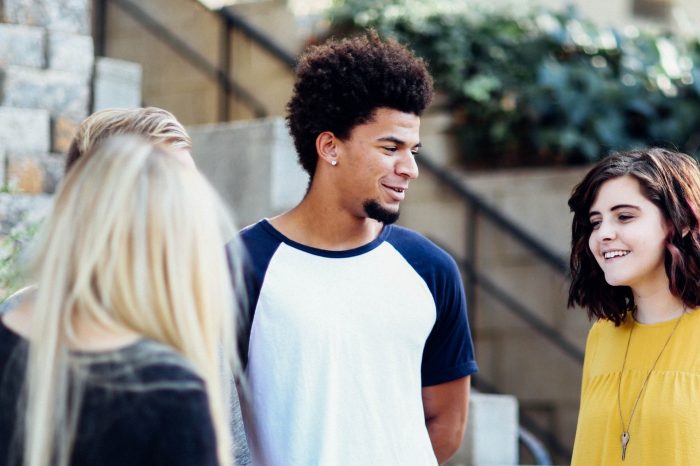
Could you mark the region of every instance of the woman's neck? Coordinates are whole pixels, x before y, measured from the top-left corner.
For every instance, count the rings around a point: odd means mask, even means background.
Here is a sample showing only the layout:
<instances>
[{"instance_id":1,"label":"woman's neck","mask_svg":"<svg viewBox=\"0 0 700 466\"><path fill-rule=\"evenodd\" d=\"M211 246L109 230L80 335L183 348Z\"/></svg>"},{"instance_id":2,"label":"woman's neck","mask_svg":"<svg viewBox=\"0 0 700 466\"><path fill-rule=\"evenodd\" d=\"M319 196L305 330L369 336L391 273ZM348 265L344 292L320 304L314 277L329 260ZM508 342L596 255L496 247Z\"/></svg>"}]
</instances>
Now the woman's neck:
<instances>
[{"instance_id":1,"label":"woman's neck","mask_svg":"<svg viewBox=\"0 0 700 466\"><path fill-rule=\"evenodd\" d=\"M116 350L130 345L142 338L140 334L120 326L107 327L94 321L83 318L75 318L73 328L76 338L68 343L68 349L89 352L94 351L107 351ZM33 305L33 299L27 299L19 304L16 308L1 316L3 322L9 329L28 340L31 338L32 331Z\"/></svg>"},{"instance_id":2,"label":"woman's neck","mask_svg":"<svg viewBox=\"0 0 700 466\"><path fill-rule=\"evenodd\" d=\"M685 309L684 305L681 299L673 295L667 288L643 295L639 295L635 293L634 297L636 306L635 320L641 323L650 324L662 322L674 319L680 317L683 313Z\"/></svg>"}]
</instances>

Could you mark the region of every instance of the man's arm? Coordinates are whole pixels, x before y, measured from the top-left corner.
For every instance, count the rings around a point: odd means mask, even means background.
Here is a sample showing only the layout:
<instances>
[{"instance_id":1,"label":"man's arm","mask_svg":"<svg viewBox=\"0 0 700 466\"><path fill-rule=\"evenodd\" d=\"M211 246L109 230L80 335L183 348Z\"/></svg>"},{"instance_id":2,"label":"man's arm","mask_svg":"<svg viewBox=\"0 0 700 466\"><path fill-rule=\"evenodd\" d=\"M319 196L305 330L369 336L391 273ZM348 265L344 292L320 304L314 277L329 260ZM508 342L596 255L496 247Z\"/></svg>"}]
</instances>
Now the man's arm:
<instances>
[{"instance_id":1,"label":"man's arm","mask_svg":"<svg viewBox=\"0 0 700 466\"><path fill-rule=\"evenodd\" d=\"M470 375L446 383L424 387L422 391L422 396L425 420L432 446L439 464L443 464L453 456L459 448L466 428L470 388Z\"/></svg>"}]
</instances>

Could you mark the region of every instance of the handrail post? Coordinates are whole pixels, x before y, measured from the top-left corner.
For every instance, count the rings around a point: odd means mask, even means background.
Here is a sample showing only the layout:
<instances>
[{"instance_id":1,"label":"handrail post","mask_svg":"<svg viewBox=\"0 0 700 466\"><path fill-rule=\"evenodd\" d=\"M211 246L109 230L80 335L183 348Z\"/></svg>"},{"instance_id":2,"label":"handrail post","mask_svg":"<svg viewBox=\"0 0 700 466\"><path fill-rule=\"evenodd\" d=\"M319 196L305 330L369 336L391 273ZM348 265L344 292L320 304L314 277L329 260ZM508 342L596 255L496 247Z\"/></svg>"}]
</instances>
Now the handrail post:
<instances>
[{"instance_id":1,"label":"handrail post","mask_svg":"<svg viewBox=\"0 0 700 466\"><path fill-rule=\"evenodd\" d=\"M219 67L221 71L219 78L219 94L218 98L219 102L219 107L218 109L220 122L227 122L230 118L230 104L231 90L228 84L231 78L231 69L230 71L231 60L230 53L231 55L232 25L230 19L224 15L219 15L222 22L219 49Z\"/></svg>"},{"instance_id":2,"label":"handrail post","mask_svg":"<svg viewBox=\"0 0 700 466\"><path fill-rule=\"evenodd\" d=\"M93 4L94 6L94 18L93 22L94 34L94 55L97 57L105 56L106 50L106 38L107 16L107 0L95 0Z\"/></svg>"}]
</instances>

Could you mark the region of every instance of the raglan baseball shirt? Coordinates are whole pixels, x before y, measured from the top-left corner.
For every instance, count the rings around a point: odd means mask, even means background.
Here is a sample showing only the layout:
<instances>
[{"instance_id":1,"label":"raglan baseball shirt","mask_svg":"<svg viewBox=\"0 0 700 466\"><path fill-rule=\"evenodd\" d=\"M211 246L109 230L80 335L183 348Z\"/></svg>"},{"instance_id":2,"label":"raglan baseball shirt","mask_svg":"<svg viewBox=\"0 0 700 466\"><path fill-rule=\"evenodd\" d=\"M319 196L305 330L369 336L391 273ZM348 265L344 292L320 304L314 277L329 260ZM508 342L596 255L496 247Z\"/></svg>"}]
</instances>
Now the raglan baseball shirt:
<instances>
[{"instance_id":1,"label":"raglan baseball shirt","mask_svg":"<svg viewBox=\"0 0 700 466\"><path fill-rule=\"evenodd\" d=\"M243 353L248 381L247 431L254 465L277 466L347 465L422 466L437 464L425 424L421 391L423 387L440 384L470 375L478 370L468 325L464 292L457 266L449 255L418 233L395 225L386 226L375 240L363 246L345 251L324 251L297 243L277 231L266 219L243 230L241 236L247 253L246 276L250 311L249 330Z\"/></svg>"}]
</instances>

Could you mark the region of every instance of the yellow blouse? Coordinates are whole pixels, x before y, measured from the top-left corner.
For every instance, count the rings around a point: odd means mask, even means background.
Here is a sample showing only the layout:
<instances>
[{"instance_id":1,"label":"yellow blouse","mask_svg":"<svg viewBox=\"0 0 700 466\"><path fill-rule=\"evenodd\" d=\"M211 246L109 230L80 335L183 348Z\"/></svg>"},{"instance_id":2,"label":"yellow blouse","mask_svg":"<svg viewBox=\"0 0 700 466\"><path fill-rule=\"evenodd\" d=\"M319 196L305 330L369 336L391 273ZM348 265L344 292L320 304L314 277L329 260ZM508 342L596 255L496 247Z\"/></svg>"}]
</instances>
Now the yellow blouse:
<instances>
[{"instance_id":1,"label":"yellow blouse","mask_svg":"<svg viewBox=\"0 0 700 466\"><path fill-rule=\"evenodd\" d=\"M639 324L629 316L619 328L609 321L600 320L593 325L587 338L578 422L571 466L609 466L613 465L684 466L700 465L700 311L696 310L685 314L651 374L628 429L630 438L627 448L625 462L621 460L621 440L622 428L618 405L618 384L630 330L634 327L621 384L621 404L625 425L629 424L631 410L649 371L676 323L676 319L656 324Z\"/></svg>"}]
</instances>

